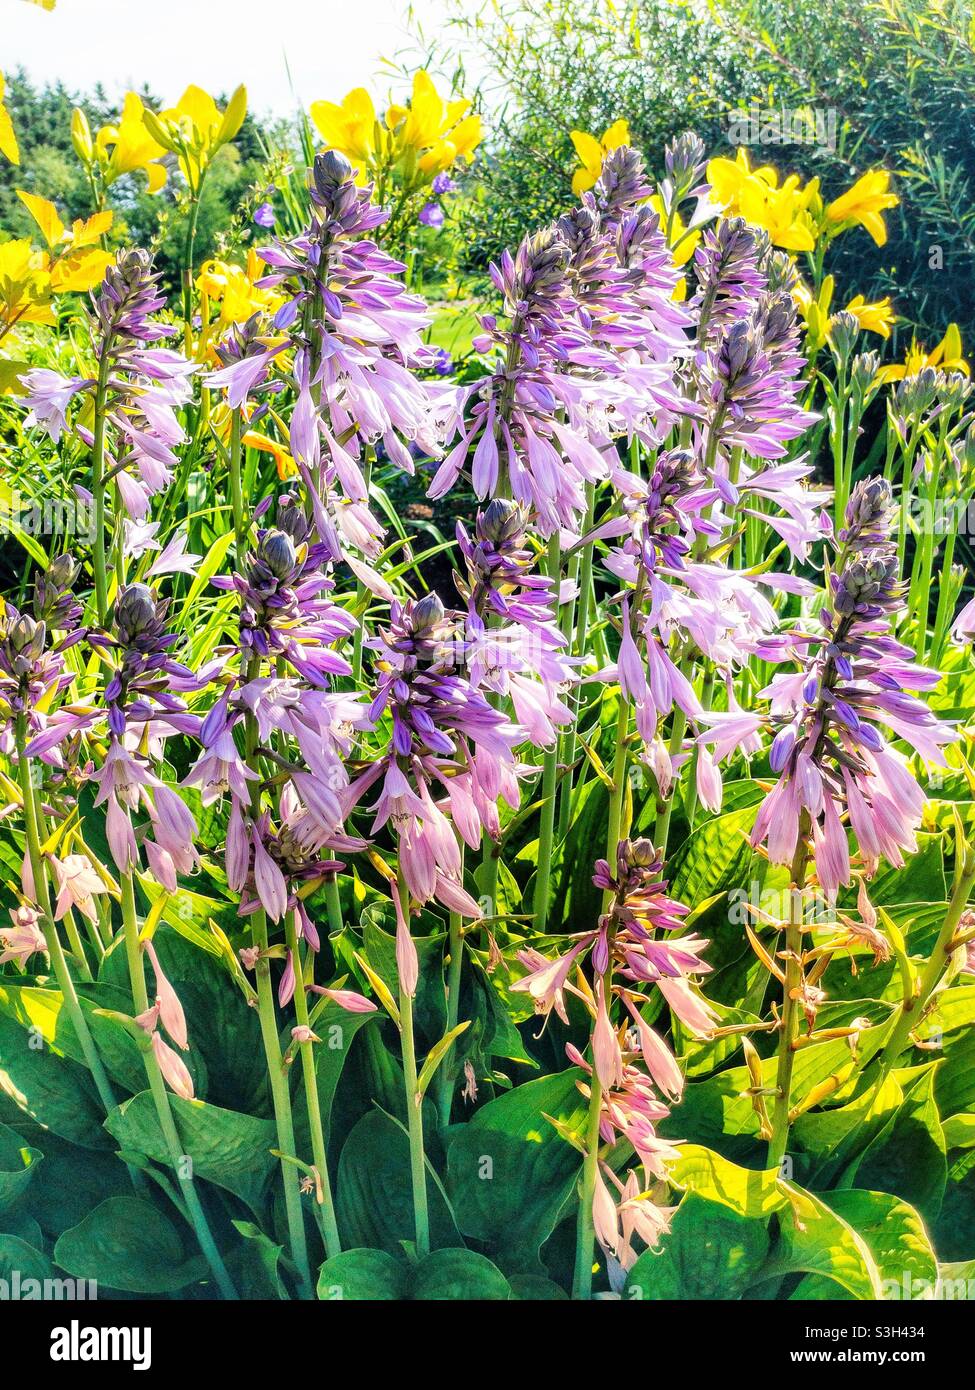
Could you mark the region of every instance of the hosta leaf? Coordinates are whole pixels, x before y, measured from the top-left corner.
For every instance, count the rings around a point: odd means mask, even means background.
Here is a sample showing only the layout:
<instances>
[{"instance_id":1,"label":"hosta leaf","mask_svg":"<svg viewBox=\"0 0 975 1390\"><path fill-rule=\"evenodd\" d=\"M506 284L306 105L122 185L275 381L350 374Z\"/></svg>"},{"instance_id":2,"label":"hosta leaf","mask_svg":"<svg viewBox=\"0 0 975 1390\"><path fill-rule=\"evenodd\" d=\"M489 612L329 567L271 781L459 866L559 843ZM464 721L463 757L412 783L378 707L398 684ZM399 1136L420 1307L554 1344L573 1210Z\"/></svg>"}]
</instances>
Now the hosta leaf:
<instances>
[{"instance_id":1,"label":"hosta leaf","mask_svg":"<svg viewBox=\"0 0 975 1390\"><path fill-rule=\"evenodd\" d=\"M623 1298L665 1300L732 1300L741 1297L765 1262L769 1246L769 1237L765 1220L744 1216L695 1192L688 1192L672 1219L670 1231L662 1238L659 1250L646 1250L629 1272Z\"/></svg>"},{"instance_id":2,"label":"hosta leaf","mask_svg":"<svg viewBox=\"0 0 975 1390\"><path fill-rule=\"evenodd\" d=\"M412 1297L417 1300L505 1301L511 1298L511 1288L501 1271L486 1257L473 1251L464 1249L446 1249L433 1252L420 1263L414 1275Z\"/></svg>"},{"instance_id":3,"label":"hosta leaf","mask_svg":"<svg viewBox=\"0 0 975 1390\"><path fill-rule=\"evenodd\" d=\"M344 1246L380 1248L392 1254L400 1254L403 1241L412 1241L415 1237L408 1136L395 1121L381 1111L372 1111L361 1118L350 1133L342 1149L337 1178L336 1211ZM432 1175L428 1171L427 1180L431 1241L434 1248L461 1244L449 1207Z\"/></svg>"},{"instance_id":4,"label":"hosta leaf","mask_svg":"<svg viewBox=\"0 0 975 1390\"><path fill-rule=\"evenodd\" d=\"M934 1094L935 1071L938 1064L934 1063L925 1067L921 1076L904 1085L905 1102L892 1114L881 1133L848 1168L843 1177L843 1185L893 1193L917 1207L927 1221L935 1221L945 1190L947 1175L945 1142Z\"/></svg>"},{"instance_id":5,"label":"hosta leaf","mask_svg":"<svg viewBox=\"0 0 975 1390\"><path fill-rule=\"evenodd\" d=\"M7 1213L25 1194L43 1159L43 1154L38 1150L24 1144L20 1136L12 1129L0 1123L0 1215Z\"/></svg>"},{"instance_id":6,"label":"hosta leaf","mask_svg":"<svg viewBox=\"0 0 975 1390\"><path fill-rule=\"evenodd\" d=\"M189 1101L171 1094L169 1100L185 1155L191 1159L193 1175L211 1182L235 1194L259 1216L275 1164L271 1151L276 1145L276 1132L273 1122L197 1101ZM106 1127L123 1149L140 1152L160 1163L170 1164L169 1151L161 1131L152 1095L144 1090L118 1107L106 1118Z\"/></svg>"},{"instance_id":7,"label":"hosta leaf","mask_svg":"<svg viewBox=\"0 0 975 1390\"><path fill-rule=\"evenodd\" d=\"M30 1033L7 1016L0 1014L0 1091L6 1094L22 1112L69 1141L93 1149L111 1147L111 1140L102 1127L103 1112L93 1083L87 1071L67 1058L51 1051L39 1033Z\"/></svg>"},{"instance_id":8,"label":"hosta leaf","mask_svg":"<svg viewBox=\"0 0 975 1390\"><path fill-rule=\"evenodd\" d=\"M317 1297L322 1300L379 1301L401 1300L407 1297L411 1281L409 1268L404 1261L381 1249L358 1248L345 1251L325 1261L320 1268L317 1284Z\"/></svg>"},{"instance_id":9,"label":"hosta leaf","mask_svg":"<svg viewBox=\"0 0 975 1390\"><path fill-rule=\"evenodd\" d=\"M579 1175L581 1160L577 1151L563 1140L545 1117L550 1116L574 1129L581 1125L586 1106L576 1087L579 1071L572 1069L524 1083L480 1108L466 1125L451 1136L448 1149L447 1185L463 1233L491 1246L505 1269L535 1266L538 1249L550 1235Z\"/></svg>"},{"instance_id":10,"label":"hosta leaf","mask_svg":"<svg viewBox=\"0 0 975 1390\"><path fill-rule=\"evenodd\" d=\"M174 1224L149 1201L133 1197L113 1197L102 1203L77 1226L65 1232L55 1244L54 1258L60 1266L75 1277L95 1280L103 1287L120 1291L148 1294L174 1293L201 1279L206 1267L200 1256L188 1257L181 1237Z\"/></svg>"},{"instance_id":11,"label":"hosta leaf","mask_svg":"<svg viewBox=\"0 0 975 1390\"><path fill-rule=\"evenodd\" d=\"M0 1277L10 1286L18 1279L22 1297L26 1292L24 1287L26 1279L41 1281L58 1278L58 1272L45 1254L27 1241L13 1234L0 1234Z\"/></svg>"}]
</instances>

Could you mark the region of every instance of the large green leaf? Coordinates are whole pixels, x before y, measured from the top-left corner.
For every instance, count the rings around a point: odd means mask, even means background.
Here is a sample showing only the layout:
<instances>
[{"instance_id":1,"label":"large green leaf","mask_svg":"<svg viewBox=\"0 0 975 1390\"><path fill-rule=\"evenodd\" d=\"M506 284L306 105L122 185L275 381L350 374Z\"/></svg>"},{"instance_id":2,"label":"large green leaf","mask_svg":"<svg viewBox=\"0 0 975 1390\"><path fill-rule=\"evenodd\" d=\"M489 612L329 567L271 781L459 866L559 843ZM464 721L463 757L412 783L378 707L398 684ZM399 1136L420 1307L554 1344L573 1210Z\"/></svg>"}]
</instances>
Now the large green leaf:
<instances>
[{"instance_id":1,"label":"large green leaf","mask_svg":"<svg viewBox=\"0 0 975 1390\"><path fill-rule=\"evenodd\" d=\"M21 1137L12 1129L0 1123L0 1214L7 1213L26 1193L28 1187L37 1172L44 1155L40 1151L24 1144Z\"/></svg>"},{"instance_id":2,"label":"large green leaf","mask_svg":"<svg viewBox=\"0 0 975 1390\"><path fill-rule=\"evenodd\" d=\"M23 1297L24 1281L29 1280L43 1281L48 1279L57 1278L57 1272L52 1263L42 1251L18 1236L10 1234L0 1234L0 1277L10 1285L18 1279Z\"/></svg>"},{"instance_id":3,"label":"large green leaf","mask_svg":"<svg viewBox=\"0 0 975 1390\"><path fill-rule=\"evenodd\" d=\"M178 1230L151 1202L135 1197L113 1197L102 1203L77 1226L63 1233L56 1243L54 1256L57 1263L75 1277L95 1280L104 1287L125 1292L159 1294L176 1292L199 1280L205 1271L205 1265L199 1256L188 1257Z\"/></svg>"},{"instance_id":4,"label":"large green leaf","mask_svg":"<svg viewBox=\"0 0 975 1390\"><path fill-rule=\"evenodd\" d=\"M400 1254L403 1242L414 1241L415 1233L408 1136L397 1122L381 1111L375 1110L362 1117L351 1131L342 1149L337 1178L336 1211L343 1244L349 1247L381 1248L392 1254ZM427 1185L432 1248L462 1244L447 1202L432 1174L427 1170Z\"/></svg>"},{"instance_id":5,"label":"large green leaf","mask_svg":"<svg viewBox=\"0 0 975 1390\"><path fill-rule=\"evenodd\" d=\"M768 1224L762 1219L742 1215L695 1192L689 1192L682 1201L658 1249L645 1251L630 1270L623 1297L660 1300L733 1300L741 1297L765 1262L769 1246Z\"/></svg>"},{"instance_id":6,"label":"large green leaf","mask_svg":"<svg viewBox=\"0 0 975 1390\"><path fill-rule=\"evenodd\" d=\"M937 1260L922 1219L914 1208L889 1193L851 1189L821 1194L823 1201L865 1241L878 1268L885 1297L896 1299L917 1297L932 1293L938 1276ZM836 1284L822 1276L811 1275L802 1280L795 1293L795 1297L836 1297Z\"/></svg>"},{"instance_id":7,"label":"large green leaf","mask_svg":"<svg viewBox=\"0 0 975 1390\"><path fill-rule=\"evenodd\" d=\"M85 1069L51 1049L39 1033L30 1033L8 1016L0 1013L0 1089L24 1114L73 1143L94 1149L111 1147L111 1140L102 1127L103 1114L93 1081Z\"/></svg>"},{"instance_id":8,"label":"large green leaf","mask_svg":"<svg viewBox=\"0 0 975 1390\"><path fill-rule=\"evenodd\" d=\"M501 1271L483 1255L467 1249L442 1249L432 1253L420 1263L414 1275L412 1295L415 1300L476 1301L505 1301L511 1298L511 1288Z\"/></svg>"},{"instance_id":9,"label":"large green leaf","mask_svg":"<svg viewBox=\"0 0 975 1390\"><path fill-rule=\"evenodd\" d=\"M257 1216L261 1214L266 1193L276 1162L272 1155L276 1142L274 1122L171 1095L169 1099L185 1155L192 1159L192 1175L212 1182L241 1198ZM106 1127L123 1149L143 1153L160 1163L170 1164L169 1150L162 1133L151 1092L143 1091L118 1107L107 1118Z\"/></svg>"},{"instance_id":10,"label":"large green leaf","mask_svg":"<svg viewBox=\"0 0 975 1390\"><path fill-rule=\"evenodd\" d=\"M551 1233L579 1175L581 1160L577 1151L563 1140L545 1117L549 1116L574 1129L581 1125L586 1106L577 1089L578 1069L572 1068L562 1073L529 1081L483 1106L466 1125L452 1133L449 1140L447 1186L463 1233L491 1245L504 1269L536 1266L538 1249Z\"/></svg>"},{"instance_id":11,"label":"large green leaf","mask_svg":"<svg viewBox=\"0 0 975 1390\"><path fill-rule=\"evenodd\" d=\"M936 1062L921 1068L921 1075L907 1083L904 1073L894 1073L905 1089L904 1102L890 1116L882 1131L844 1173L842 1185L892 1193L916 1207L929 1223L936 1219L945 1192L947 1169L945 1142L934 1094Z\"/></svg>"},{"instance_id":12,"label":"large green leaf","mask_svg":"<svg viewBox=\"0 0 975 1390\"><path fill-rule=\"evenodd\" d=\"M776 1170L752 1170L733 1164L712 1151L689 1145L670 1169L670 1180L675 1186L698 1193L710 1201L720 1203L741 1216L766 1220L776 1217L777 1237L768 1261L756 1277L756 1284L800 1271L826 1274L859 1299L877 1298L881 1284L878 1269L864 1240L817 1196L781 1178Z\"/></svg>"},{"instance_id":13,"label":"large green leaf","mask_svg":"<svg viewBox=\"0 0 975 1390\"><path fill-rule=\"evenodd\" d=\"M406 1299L411 1281L410 1270L404 1261L381 1249L357 1248L345 1251L327 1260L321 1265L317 1285L317 1295L320 1300L383 1301Z\"/></svg>"}]
</instances>

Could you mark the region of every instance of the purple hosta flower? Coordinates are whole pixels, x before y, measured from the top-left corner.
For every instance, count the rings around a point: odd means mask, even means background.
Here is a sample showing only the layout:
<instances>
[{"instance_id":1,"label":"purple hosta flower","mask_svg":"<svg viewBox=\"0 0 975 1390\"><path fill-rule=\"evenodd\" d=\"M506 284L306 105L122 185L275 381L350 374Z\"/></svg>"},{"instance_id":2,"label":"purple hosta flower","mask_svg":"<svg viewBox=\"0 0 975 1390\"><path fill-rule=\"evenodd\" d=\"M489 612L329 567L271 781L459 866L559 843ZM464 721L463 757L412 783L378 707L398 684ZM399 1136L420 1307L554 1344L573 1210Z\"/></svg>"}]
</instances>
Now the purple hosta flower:
<instances>
[{"instance_id":1,"label":"purple hosta flower","mask_svg":"<svg viewBox=\"0 0 975 1390\"><path fill-rule=\"evenodd\" d=\"M257 548L246 557L239 573L212 581L218 588L235 589L241 598L240 645L245 664L252 658L283 660L314 686L327 686L333 677L352 674L350 665L332 647L355 630L355 619L326 596L335 585L325 567L331 554L323 542L310 543L309 526L303 513L290 496L279 499L276 526L258 531Z\"/></svg>"},{"instance_id":2,"label":"purple hosta flower","mask_svg":"<svg viewBox=\"0 0 975 1390\"><path fill-rule=\"evenodd\" d=\"M259 252L271 271L258 283L282 287L299 313L291 326L291 342L297 349L295 373L300 389L313 388L321 398L317 410L332 439L340 440L352 459L358 460L365 445L381 445L390 459L411 474L414 468L408 445L415 442L427 453L438 454L428 393L409 368L422 356L422 334L431 319L423 301L407 292L399 278L404 269L366 236L388 216L371 202L371 187L357 188L349 162L335 150L316 156L310 187L311 221L298 237L278 241ZM292 450L313 474L319 456ZM304 308L312 307L310 335Z\"/></svg>"},{"instance_id":3,"label":"purple hosta flower","mask_svg":"<svg viewBox=\"0 0 975 1390\"><path fill-rule=\"evenodd\" d=\"M439 202L432 200L425 203L418 216L419 223L429 228L439 230L444 225L445 219L444 211Z\"/></svg>"},{"instance_id":4,"label":"purple hosta flower","mask_svg":"<svg viewBox=\"0 0 975 1390\"><path fill-rule=\"evenodd\" d=\"M99 920L95 897L107 892L106 885L93 866L88 856L84 854L68 854L62 859L50 855L56 880L57 896L53 915L56 920L61 920L71 909L76 909L92 922Z\"/></svg>"},{"instance_id":5,"label":"purple hosta flower","mask_svg":"<svg viewBox=\"0 0 975 1390\"><path fill-rule=\"evenodd\" d=\"M26 394L19 403L28 406L29 412L24 421L26 427L42 426L56 445L59 441L62 433L67 426L66 411L75 395L93 384L93 379L75 376L68 378L53 370L45 368L36 368L22 375L21 380L26 389Z\"/></svg>"},{"instance_id":6,"label":"purple hosta flower","mask_svg":"<svg viewBox=\"0 0 975 1390\"><path fill-rule=\"evenodd\" d=\"M445 172L441 172L434 176L431 186L432 190L435 195L439 196L456 191L459 185Z\"/></svg>"},{"instance_id":7,"label":"purple hosta flower","mask_svg":"<svg viewBox=\"0 0 975 1390\"><path fill-rule=\"evenodd\" d=\"M623 597L620 647L616 663L604 676L619 681L622 697L634 705L637 729L646 746L645 756L662 790L672 782L675 765L657 740L658 723L677 705L692 723L700 722L704 713L687 674L687 658L697 651L707 658L730 685L734 671L749 658L753 645L774 630L777 614L754 580L707 559L707 543L719 540L722 532L706 516L717 495L702 477L688 451L675 450L660 456L649 479L643 480L621 470L614 471L614 481L622 502L622 515L597 528L593 535L622 538L604 562L610 571L634 589ZM700 770L706 805L715 805L720 799L720 776L706 753Z\"/></svg>"},{"instance_id":8,"label":"purple hosta flower","mask_svg":"<svg viewBox=\"0 0 975 1390\"><path fill-rule=\"evenodd\" d=\"M592 194L584 194L582 205L558 220L557 229L569 248L568 272L581 319L594 345L609 353L603 371L619 378L612 383L609 411L620 417L628 434L638 429L652 442L667 433L672 419L684 405L673 389L673 358L687 349L686 329L692 320L671 300L679 273L660 230L657 216L648 206L632 215L618 232L603 228Z\"/></svg>"},{"instance_id":9,"label":"purple hosta flower","mask_svg":"<svg viewBox=\"0 0 975 1390\"><path fill-rule=\"evenodd\" d=\"M767 234L737 216L720 221L714 229L706 231L694 255L694 270L699 288L690 302L698 324L698 339L701 346L718 334L750 314L769 285L761 264L769 249Z\"/></svg>"},{"instance_id":10,"label":"purple hosta flower","mask_svg":"<svg viewBox=\"0 0 975 1390\"><path fill-rule=\"evenodd\" d=\"M61 692L71 684L74 675L65 668L64 652L84 635L78 623L80 612L71 588L77 571L74 562L66 555L52 560L47 571L35 584L31 613L22 613L8 601L0 617L0 750L10 755L14 748L14 724L19 715L25 716L27 733L33 736L47 730L51 719L47 712Z\"/></svg>"},{"instance_id":11,"label":"purple hosta flower","mask_svg":"<svg viewBox=\"0 0 975 1390\"><path fill-rule=\"evenodd\" d=\"M197 368L170 349L148 345L173 335L176 330L153 317L166 305L148 254L140 249L121 250L93 298L93 349L99 364L109 363L105 404L106 431L105 452L106 471L114 478L124 507L130 517L144 518L153 496L167 487L176 458L174 449L186 439L175 413L191 396L188 378ZM42 424L57 442L66 423L65 409L73 394L94 391L96 378L67 378L46 370L28 374L26 403L30 408L28 423ZM78 432L90 446L92 435L79 425Z\"/></svg>"},{"instance_id":12,"label":"purple hosta flower","mask_svg":"<svg viewBox=\"0 0 975 1390\"><path fill-rule=\"evenodd\" d=\"M227 404L232 410L242 408L249 399L263 391L277 389L276 384L268 380L277 358L288 345L288 340L275 320L266 323L260 313L255 313L244 324L234 325L215 347L215 353L222 366L205 378L205 386L227 392Z\"/></svg>"},{"instance_id":13,"label":"purple hosta flower","mask_svg":"<svg viewBox=\"0 0 975 1390\"><path fill-rule=\"evenodd\" d=\"M452 911L478 917L480 910L461 885L461 856L454 828L472 849L480 844L482 832L498 833L497 800L501 794L515 807L518 803L517 769L513 749L520 732L471 683L460 667L466 651L459 614L447 614L437 595L403 605L393 602L389 627L367 643L378 654L379 686L370 708L371 720L390 719L390 742L385 756L352 784L346 804L352 805L382 776L372 833L389 823L398 835L402 876L414 899L421 904L435 897ZM435 799L439 789L445 794L442 802Z\"/></svg>"},{"instance_id":14,"label":"purple hosta flower","mask_svg":"<svg viewBox=\"0 0 975 1390\"><path fill-rule=\"evenodd\" d=\"M540 1013L553 1009L567 1022L564 995L568 989L583 1001L593 1020L591 1065L574 1046L567 1047L568 1058L591 1076L594 1070L600 1085L600 1142L612 1145L619 1139L631 1145L642 1167L644 1182L616 1184L609 1164L603 1164L593 1203L597 1236L607 1253L628 1268L637 1256L630 1243L634 1233L651 1245L667 1226L667 1213L637 1201L637 1192L666 1177L666 1164L677 1155L670 1143L657 1137L654 1126L668 1115L671 1101L680 1099L684 1078L666 1042L642 1017L650 1000L644 991L656 985L674 1014L693 1033L707 1036L717 1019L712 1009L695 991L691 982L711 968L699 958L708 942L681 933L688 909L668 896L662 860L648 840L620 841L614 865L598 860L593 882L612 897L595 931L581 934L562 958L549 963L535 950L518 954L529 973L511 987L516 992L527 992ZM593 992L570 983L584 956L589 955L595 983ZM617 1000L630 1024L625 1031L612 1018ZM614 1200L603 1179L618 1187L621 1200Z\"/></svg>"},{"instance_id":15,"label":"purple hosta flower","mask_svg":"<svg viewBox=\"0 0 975 1390\"><path fill-rule=\"evenodd\" d=\"M557 626L551 579L532 573L535 556L525 545L526 516L517 504L498 498L477 516L474 541L458 521L456 539L467 566L467 581L456 580L467 605L467 664L472 684L511 698L517 720L534 744L548 748L555 741L558 727L570 723L573 716L561 697L574 682L573 664L564 651L568 642Z\"/></svg>"},{"instance_id":16,"label":"purple hosta flower","mask_svg":"<svg viewBox=\"0 0 975 1390\"><path fill-rule=\"evenodd\" d=\"M274 227L276 219L273 204L269 201L264 201L255 208L253 215L254 224L263 229L270 229Z\"/></svg>"},{"instance_id":17,"label":"purple hosta flower","mask_svg":"<svg viewBox=\"0 0 975 1390\"><path fill-rule=\"evenodd\" d=\"M24 969L31 956L46 950L46 943L44 935L39 925L39 914L30 904L23 904L15 909L9 909L12 926L0 928L0 966L12 960Z\"/></svg>"},{"instance_id":18,"label":"purple hosta flower","mask_svg":"<svg viewBox=\"0 0 975 1390\"><path fill-rule=\"evenodd\" d=\"M442 377L450 375L453 368L453 361L450 353L444 348L438 348L435 351L430 367L437 375Z\"/></svg>"},{"instance_id":19,"label":"purple hosta flower","mask_svg":"<svg viewBox=\"0 0 975 1390\"><path fill-rule=\"evenodd\" d=\"M196 732L199 721L187 715L178 693L202 689L215 672L211 666L195 675L170 655L177 638L166 631L167 601L161 601L143 584L132 584L120 592L114 607L114 632L88 634L90 642L110 660L114 659L115 669L105 691L110 741L102 766L92 775L99 788L94 804L106 806L106 834L117 866L125 873L140 864L140 839L155 878L172 893L178 888L177 875L190 872L196 867L195 820L179 795L161 781L152 765L161 758L166 737L176 733ZM149 820L137 839L131 815L142 808Z\"/></svg>"},{"instance_id":20,"label":"purple hosta flower","mask_svg":"<svg viewBox=\"0 0 975 1390\"><path fill-rule=\"evenodd\" d=\"M797 372L802 359L790 356L776 362L774 353L766 346L761 309L757 309L719 333L712 346L699 356L698 365L708 410L705 431L709 452L723 460L734 447L742 448L746 454L766 459L782 458L786 452L785 445L805 432L819 417L801 408L796 399L805 385Z\"/></svg>"},{"instance_id":21,"label":"purple hosta flower","mask_svg":"<svg viewBox=\"0 0 975 1390\"><path fill-rule=\"evenodd\" d=\"M607 476L607 460L590 439L589 384L571 369L606 368L607 352L595 346L581 320L568 278L569 247L554 227L524 239L514 259L506 252L490 273L510 316L509 326L502 331L492 315L482 317L483 336L474 342L483 351L494 345L498 353L495 372L459 390L445 428L448 437L460 435L435 476L427 495L440 498L452 488L469 457L473 489L480 499L495 494L503 476L513 498L529 511L544 537L562 528L573 532L586 508L585 486Z\"/></svg>"},{"instance_id":22,"label":"purple hosta flower","mask_svg":"<svg viewBox=\"0 0 975 1390\"><path fill-rule=\"evenodd\" d=\"M913 852L925 798L902 755L883 737L884 726L925 759L944 766L943 746L959 737L953 728L937 719L922 700L907 692L934 688L940 674L914 664L913 653L891 636L890 619L901 603L895 545L883 535L890 518L890 488L883 480L857 484L848 505L837 569L830 575L830 596L820 615L822 634L795 632L756 648L757 653L777 662L790 652L802 663L796 675L776 674L766 691L777 730L769 759L780 779L760 807L752 837L753 844L766 843L772 862L791 863L801 834L810 838L820 885L829 893L850 882L851 872L847 833L841 818L847 814L862 861L871 875L882 858L899 867L905 851Z\"/></svg>"}]
</instances>

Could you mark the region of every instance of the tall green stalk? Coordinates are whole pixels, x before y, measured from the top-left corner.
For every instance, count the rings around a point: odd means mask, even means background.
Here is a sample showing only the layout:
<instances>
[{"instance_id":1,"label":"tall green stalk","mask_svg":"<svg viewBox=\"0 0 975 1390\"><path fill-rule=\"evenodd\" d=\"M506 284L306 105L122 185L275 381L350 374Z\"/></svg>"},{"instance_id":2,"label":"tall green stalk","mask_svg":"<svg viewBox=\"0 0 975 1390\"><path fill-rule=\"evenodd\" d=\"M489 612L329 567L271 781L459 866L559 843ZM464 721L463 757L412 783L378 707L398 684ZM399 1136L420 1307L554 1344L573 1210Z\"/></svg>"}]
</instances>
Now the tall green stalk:
<instances>
[{"instance_id":1,"label":"tall green stalk","mask_svg":"<svg viewBox=\"0 0 975 1390\"><path fill-rule=\"evenodd\" d=\"M772 1130L768 1151L768 1168L778 1168L787 1149L791 1123L790 1119L792 1082L795 1059L795 1045L799 1030L801 1005L798 996L802 983L802 925L803 899L809 850L807 813L803 813L799 841L792 865L789 920L785 935L785 981L783 987L783 1003L777 1045L776 1092L771 1120Z\"/></svg>"},{"instance_id":2,"label":"tall green stalk","mask_svg":"<svg viewBox=\"0 0 975 1390\"><path fill-rule=\"evenodd\" d=\"M250 918L254 943L259 953L255 968L259 1018L271 1089L278 1149L281 1154L294 1158L296 1146L291 1101L280 1040L268 954L269 944L266 912L260 907ZM285 1157L280 1160L291 1254L297 1272L302 1297L309 1300L313 1295L313 1290L299 1186L299 1170ZM249 712L245 720L246 762L252 770L259 772L257 719ZM251 782L251 815L255 821L260 817L261 784L259 776ZM246 673L246 680L256 679L260 673L260 657L254 657Z\"/></svg>"},{"instance_id":3,"label":"tall green stalk","mask_svg":"<svg viewBox=\"0 0 975 1390\"><path fill-rule=\"evenodd\" d=\"M551 748L544 753L541 786L541 812L534 894L534 923L536 934L544 934L548 915L554 838L559 757L559 741L556 737ZM548 542L546 572L552 581L557 600L561 566L561 554L557 530Z\"/></svg>"},{"instance_id":4,"label":"tall green stalk","mask_svg":"<svg viewBox=\"0 0 975 1390\"><path fill-rule=\"evenodd\" d=\"M587 1301L591 1296L595 1238L592 1211L598 1173L600 1135L599 1131L602 1091L593 1060L586 1128L586 1150L580 1186L580 1205L578 1214L573 1289L573 1298ZM622 833L627 765L627 744L629 724L629 707L621 694L616 737L616 745L606 844L606 858L611 866L616 863L617 847ZM612 982L612 960L601 978L608 1009ZM605 914L613 898L613 890L604 890L602 908Z\"/></svg>"},{"instance_id":5,"label":"tall green stalk","mask_svg":"<svg viewBox=\"0 0 975 1390\"><path fill-rule=\"evenodd\" d=\"M413 998L400 981L399 992L399 1019L410 1154L411 1182L414 1212L416 1255L421 1259L430 1253L430 1239L422 1108L422 1098L419 1093L414 1031ZM405 884L397 882L393 890L398 892L405 921L409 925L409 894Z\"/></svg>"},{"instance_id":6,"label":"tall green stalk","mask_svg":"<svg viewBox=\"0 0 975 1390\"><path fill-rule=\"evenodd\" d=\"M41 924L49 957L69 1017L106 1114L114 1109L117 1101L85 1018L52 915L47 872L40 846L37 805L30 773L30 761L26 753L27 733L26 716L20 712L15 721L18 777L23 803L26 843L37 903L41 913Z\"/></svg>"},{"instance_id":7,"label":"tall green stalk","mask_svg":"<svg viewBox=\"0 0 975 1390\"><path fill-rule=\"evenodd\" d=\"M313 1157L318 1179L316 1198L319 1208L323 1235L327 1255L331 1257L341 1252L341 1245L336 1218L328 1168L327 1151L322 1119L313 1042L309 1040L299 1043L303 1084ZM303 964L293 914L288 913L286 933L296 978L294 1005L298 1026L309 1028L309 1014L305 984L305 968Z\"/></svg>"},{"instance_id":8,"label":"tall green stalk","mask_svg":"<svg viewBox=\"0 0 975 1390\"><path fill-rule=\"evenodd\" d=\"M201 1250L224 1299L235 1300L238 1296L214 1239L192 1175L185 1163L186 1153L177 1129L164 1079L155 1056L150 1049L145 1049L143 1057L158 1121L174 1172ZM136 1014L148 1012L149 1004L135 900L132 873L120 874L124 939L130 982Z\"/></svg>"},{"instance_id":9,"label":"tall green stalk","mask_svg":"<svg viewBox=\"0 0 975 1390\"><path fill-rule=\"evenodd\" d=\"M93 553L92 557L98 625L105 626L108 610L108 594L105 540L106 515L105 504L106 483L104 473L106 414L106 402L111 360L109 345L106 341L100 362L94 402L94 415L92 457L92 489L94 517Z\"/></svg>"}]
</instances>

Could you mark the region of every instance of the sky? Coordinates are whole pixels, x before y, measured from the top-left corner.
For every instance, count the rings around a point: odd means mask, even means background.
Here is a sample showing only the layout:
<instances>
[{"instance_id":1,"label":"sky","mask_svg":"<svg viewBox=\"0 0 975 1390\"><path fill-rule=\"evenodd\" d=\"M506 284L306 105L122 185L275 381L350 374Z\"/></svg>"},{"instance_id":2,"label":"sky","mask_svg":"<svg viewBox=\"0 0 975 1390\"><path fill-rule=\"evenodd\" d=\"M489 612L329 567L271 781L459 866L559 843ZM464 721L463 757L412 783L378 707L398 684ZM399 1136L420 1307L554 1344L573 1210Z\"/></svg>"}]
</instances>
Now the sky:
<instances>
[{"instance_id":1,"label":"sky","mask_svg":"<svg viewBox=\"0 0 975 1390\"><path fill-rule=\"evenodd\" d=\"M243 81L248 90L250 109L259 114L289 115L296 105L291 84L305 108L315 99L338 99L353 86L365 85L384 98L390 85L380 63L410 44L406 0L59 0L50 13L24 0L0 0L0 72L23 66L35 80L62 80L70 90L88 90L100 80L110 97L146 83L165 104L174 102L191 81L213 92L228 93ZM435 39L448 14L475 0L413 0L413 10L427 40Z\"/></svg>"}]
</instances>

